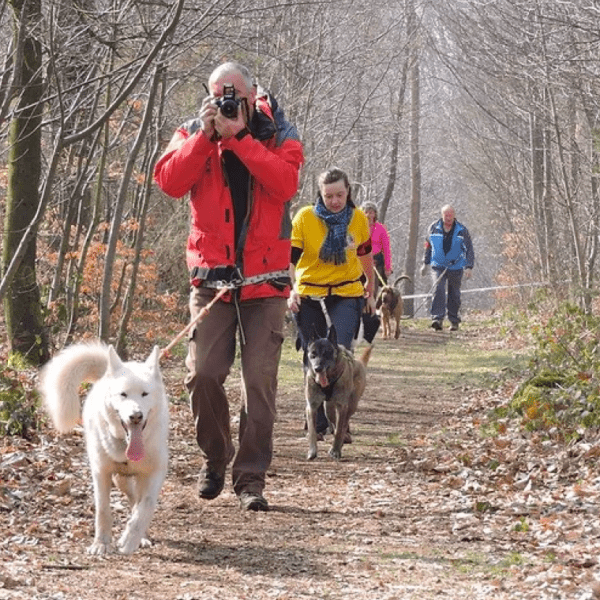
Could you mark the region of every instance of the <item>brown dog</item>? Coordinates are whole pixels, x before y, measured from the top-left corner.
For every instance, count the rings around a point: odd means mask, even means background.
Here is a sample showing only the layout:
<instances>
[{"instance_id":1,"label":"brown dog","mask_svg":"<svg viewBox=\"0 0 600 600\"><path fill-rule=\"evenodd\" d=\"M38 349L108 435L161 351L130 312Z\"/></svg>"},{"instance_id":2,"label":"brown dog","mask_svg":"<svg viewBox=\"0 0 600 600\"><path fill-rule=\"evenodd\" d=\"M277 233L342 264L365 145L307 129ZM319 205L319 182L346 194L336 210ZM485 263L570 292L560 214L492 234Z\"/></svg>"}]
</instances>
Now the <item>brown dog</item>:
<instances>
[{"instance_id":1,"label":"brown dog","mask_svg":"<svg viewBox=\"0 0 600 600\"><path fill-rule=\"evenodd\" d=\"M376 302L376 308L381 311L382 325L382 339L389 339L391 336L391 325L392 319L395 320L395 327L394 338L398 339L400 332L400 321L402 317L403 309L403 301L401 293L397 286L403 279L412 280L406 275L402 275L396 279L392 286L388 285L382 287Z\"/></svg>"},{"instance_id":2,"label":"brown dog","mask_svg":"<svg viewBox=\"0 0 600 600\"><path fill-rule=\"evenodd\" d=\"M307 350L308 366L305 377L306 411L308 429L309 449L307 457L310 460L317 458L317 435L316 430L317 410L325 401L325 412L330 423L334 428L334 439L329 454L336 459L340 459L342 449L350 418L355 412L366 385L366 367L372 348L370 344L359 359L355 359L354 355L343 346L337 344L337 333L332 324L326 338L321 338L313 331Z\"/></svg>"}]
</instances>

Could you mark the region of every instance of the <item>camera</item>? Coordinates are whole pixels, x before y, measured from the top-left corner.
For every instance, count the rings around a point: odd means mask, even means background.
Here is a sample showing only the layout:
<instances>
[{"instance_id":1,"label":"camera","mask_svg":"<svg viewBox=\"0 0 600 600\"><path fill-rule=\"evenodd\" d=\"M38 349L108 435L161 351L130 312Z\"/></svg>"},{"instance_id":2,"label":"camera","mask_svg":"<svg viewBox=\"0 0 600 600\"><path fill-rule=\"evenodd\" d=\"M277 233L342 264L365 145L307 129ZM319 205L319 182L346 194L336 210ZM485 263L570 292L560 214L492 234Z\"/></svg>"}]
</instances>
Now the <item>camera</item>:
<instances>
[{"instance_id":1,"label":"camera","mask_svg":"<svg viewBox=\"0 0 600 600\"><path fill-rule=\"evenodd\" d=\"M235 98L235 87L230 84L225 84L223 88L223 96L216 100L216 105L220 110L224 117L231 119L237 119L238 107L242 101Z\"/></svg>"}]
</instances>

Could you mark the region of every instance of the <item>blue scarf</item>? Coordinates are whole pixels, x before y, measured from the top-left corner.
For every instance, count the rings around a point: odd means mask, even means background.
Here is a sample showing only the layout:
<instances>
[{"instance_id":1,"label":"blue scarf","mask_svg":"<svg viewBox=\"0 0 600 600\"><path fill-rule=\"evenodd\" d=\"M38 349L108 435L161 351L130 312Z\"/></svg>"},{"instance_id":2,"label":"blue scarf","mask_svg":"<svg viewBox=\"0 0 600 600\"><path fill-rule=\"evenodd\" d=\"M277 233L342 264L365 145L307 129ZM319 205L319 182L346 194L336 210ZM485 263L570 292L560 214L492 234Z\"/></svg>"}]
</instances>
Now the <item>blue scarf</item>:
<instances>
[{"instance_id":1,"label":"blue scarf","mask_svg":"<svg viewBox=\"0 0 600 600\"><path fill-rule=\"evenodd\" d=\"M315 214L324 221L328 228L328 232L320 251L319 257L326 263L333 263L337 265L346 263L347 231L350 220L352 216L353 208L351 204L347 204L344 209L337 213L330 212L326 207L321 196L319 196L315 205Z\"/></svg>"}]
</instances>

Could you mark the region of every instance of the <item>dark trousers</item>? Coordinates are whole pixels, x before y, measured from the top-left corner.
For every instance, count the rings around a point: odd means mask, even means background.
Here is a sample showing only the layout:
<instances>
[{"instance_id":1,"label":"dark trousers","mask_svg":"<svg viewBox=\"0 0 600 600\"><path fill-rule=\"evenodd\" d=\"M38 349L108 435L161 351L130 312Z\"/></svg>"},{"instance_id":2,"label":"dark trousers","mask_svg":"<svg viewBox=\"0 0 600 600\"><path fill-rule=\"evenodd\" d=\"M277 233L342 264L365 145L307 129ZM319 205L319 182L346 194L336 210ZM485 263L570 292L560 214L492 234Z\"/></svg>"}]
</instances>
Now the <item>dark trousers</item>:
<instances>
[{"instance_id":1,"label":"dark trousers","mask_svg":"<svg viewBox=\"0 0 600 600\"><path fill-rule=\"evenodd\" d=\"M373 256L374 267L377 271L377 273L374 272L374 282L373 293L375 298L377 298L380 285L381 285L380 276L383 281L383 285L387 285L387 278L385 270L385 260L383 252L379 252Z\"/></svg>"},{"instance_id":2,"label":"dark trousers","mask_svg":"<svg viewBox=\"0 0 600 600\"><path fill-rule=\"evenodd\" d=\"M461 320L459 314L461 303L461 285L463 273L463 269L452 270L448 270L442 275L443 269L433 268L431 270L433 281L438 280L434 293L431 306L431 314L432 320L442 322L447 313L449 321L454 324L458 324Z\"/></svg>"},{"instance_id":3,"label":"dark trousers","mask_svg":"<svg viewBox=\"0 0 600 600\"><path fill-rule=\"evenodd\" d=\"M233 488L238 495L243 491L262 493L265 483L265 474L272 460L273 448L273 430L276 413L277 374L284 337L283 326L287 304L285 298L263 298L239 303L239 318L234 304L220 301L213 306L207 316L191 330L186 365L188 373L184 381L189 392L198 445L209 469L222 473L235 454L230 429L230 408L224 384L236 356L236 334L239 324L243 329L246 342L240 345L242 379L239 448L232 466ZM214 296L214 290L193 287L190 298L190 311L192 320Z\"/></svg>"},{"instance_id":4,"label":"dark trousers","mask_svg":"<svg viewBox=\"0 0 600 600\"><path fill-rule=\"evenodd\" d=\"M336 330L338 344L342 345L349 349L359 329L361 316L364 308L364 298L360 297L347 298L335 295L331 295L325 298L325 305L332 323ZM325 315L319 301L307 298L302 298L299 311L296 315L296 321L303 349L305 352L314 327L319 337L325 337L327 333L327 324ZM304 364L308 364L305 357Z\"/></svg>"}]
</instances>

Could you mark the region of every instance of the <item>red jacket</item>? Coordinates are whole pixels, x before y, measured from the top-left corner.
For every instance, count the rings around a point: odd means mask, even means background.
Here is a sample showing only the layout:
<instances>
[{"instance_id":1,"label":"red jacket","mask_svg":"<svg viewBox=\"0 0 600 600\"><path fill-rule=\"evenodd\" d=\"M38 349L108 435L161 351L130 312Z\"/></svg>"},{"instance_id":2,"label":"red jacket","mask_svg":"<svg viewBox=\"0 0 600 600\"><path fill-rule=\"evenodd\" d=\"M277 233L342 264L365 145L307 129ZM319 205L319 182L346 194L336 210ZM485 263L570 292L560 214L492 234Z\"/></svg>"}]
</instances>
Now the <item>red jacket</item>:
<instances>
[{"instance_id":1,"label":"red jacket","mask_svg":"<svg viewBox=\"0 0 600 600\"><path fill-rule=\"evenodd\" d=\"M250 174L250 193L248 204L250 219L243 250L237 264L245 278L288 269L290 261L290 245L291 223L289 211L289 201L298 190L300 168L303 161L303 150L294 127L284 120L282 111L275 106L273 111L265 99L257 99L252 126L252 135L246 135L240 139L234 137L216 142L210 141L203 133L198 119L187 122L176 131L167 149L155 166L155 180L165 193L173 197L182 197L190 191L191 227L187 245L187 262L192 278L207 279L206 270L236 266L236 252L233 204L223 169L222 152L229 149L243 162ZM277 288L267 282L242 286L241 299L289 295L289 288Z\"/></svg>"}]
</instances>

